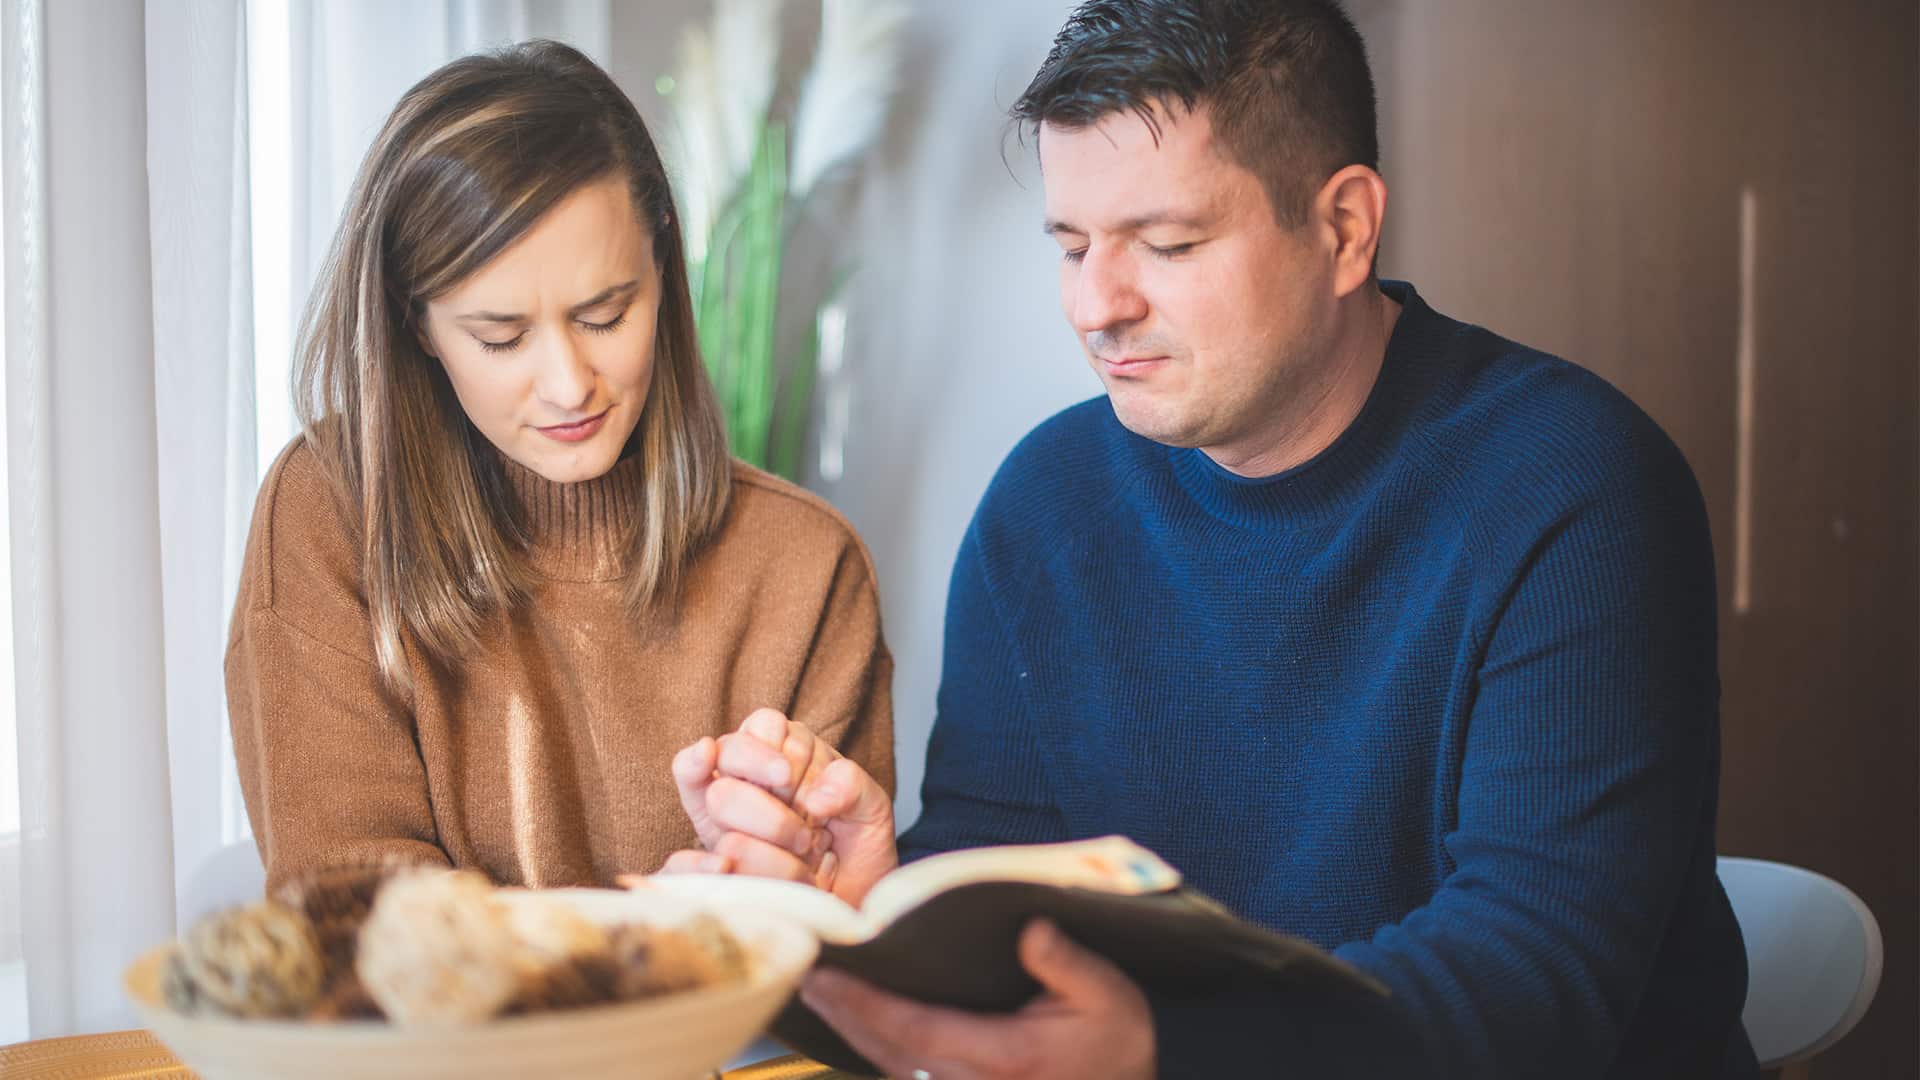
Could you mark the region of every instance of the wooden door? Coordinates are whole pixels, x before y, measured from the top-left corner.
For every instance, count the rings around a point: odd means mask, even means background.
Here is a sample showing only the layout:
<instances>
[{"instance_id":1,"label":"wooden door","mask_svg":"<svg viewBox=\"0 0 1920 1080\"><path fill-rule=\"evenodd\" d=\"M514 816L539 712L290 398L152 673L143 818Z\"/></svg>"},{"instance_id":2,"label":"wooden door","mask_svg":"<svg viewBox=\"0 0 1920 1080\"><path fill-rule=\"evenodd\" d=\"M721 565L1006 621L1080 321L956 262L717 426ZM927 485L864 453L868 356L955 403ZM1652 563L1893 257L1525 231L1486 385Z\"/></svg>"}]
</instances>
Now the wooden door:
<instances>
[{"instance_id":1,"label":"wooden door","mask_svg":"<svg viewBox=\"0 0 1920 1080\"><path fill-rule=\"evenodd\" d=\"M1661 0L1354 0L1380 84L1384 169L1392 196L1381 273L1411 279L1438 309L1588 365L1636 398L1681 445L1701 482L1711 513L1720 584L1723 759L1720 850L1801 864L1841 880L1865 899L1881 921L1888 953L1880 995L1858 1030L1811 1065L1818 1079L1920 1076L1912 1027L1919 1009L1916 770L1920 763L1920 548L1916 548L1920 409L1920 219L1920 121L1916 7L1910 0L1813 5L1782 0L1677 4Z\"/></svg>"}]
</instances>

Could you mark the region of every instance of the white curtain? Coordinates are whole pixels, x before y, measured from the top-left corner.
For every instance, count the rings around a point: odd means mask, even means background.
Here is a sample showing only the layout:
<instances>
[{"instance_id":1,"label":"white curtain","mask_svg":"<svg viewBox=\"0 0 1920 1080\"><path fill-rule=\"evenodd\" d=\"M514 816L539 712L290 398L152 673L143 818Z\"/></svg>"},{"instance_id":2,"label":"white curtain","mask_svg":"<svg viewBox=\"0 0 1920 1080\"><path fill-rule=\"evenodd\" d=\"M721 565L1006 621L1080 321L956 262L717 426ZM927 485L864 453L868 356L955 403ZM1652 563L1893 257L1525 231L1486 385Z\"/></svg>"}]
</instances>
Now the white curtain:
<instances>
[{"instance_id":1,"label":"white curtain","mask_svg":"<svg viewBox=\"0 0 1920 1080\"><path fill-rule=\"evenodd\" d=\"M176 896L184 896L189 877L225 842L242 839L244 823L225 715L222 663L225 632L257 480L249 215L246 34L244 0L147 0L145 29L148 199L150 212L155 398L167 725Z\"/></svg>"},{"instance_id":2,"label":"white curtain","mask_svg":"<svg viewBox=\"0 0 1920 1080\"><path fill-rule=\"evenodd\" d=\"M226 733L221 659L238 560L262 463L291 436L286 376L293 326L361 154L400 92L435 66L464 51L531 36L561 37L605 62L609 22L607 0L546 4L514 0L396 4L341 0L0 0L4 142L6 490L19 785L18 834L0 831L0 1032L43 1037L132 1026L118 978L131 958L171 936L182 886L222 843L244 841ZM24 968L25 1024L7 993Z\"/></svg>"},{"instance_id":3,"label":"white curtain","mask_svg":"<svg viewBox=\"0 0 1920 1080\"><path fill-rule=\"evenodd\" d=\"M13 691L20 767L20 868L0 893L19 921L30 1032L36 1036L128 1026L117 976L132 956L172 935L177 888L196 863L219 846L223 777L220 645L253 464L242 85L244 28L241 0L150 2L145 10L112 0L7 0L7 335L8 479L15 672Z\"/></svg>"}]
</instances>

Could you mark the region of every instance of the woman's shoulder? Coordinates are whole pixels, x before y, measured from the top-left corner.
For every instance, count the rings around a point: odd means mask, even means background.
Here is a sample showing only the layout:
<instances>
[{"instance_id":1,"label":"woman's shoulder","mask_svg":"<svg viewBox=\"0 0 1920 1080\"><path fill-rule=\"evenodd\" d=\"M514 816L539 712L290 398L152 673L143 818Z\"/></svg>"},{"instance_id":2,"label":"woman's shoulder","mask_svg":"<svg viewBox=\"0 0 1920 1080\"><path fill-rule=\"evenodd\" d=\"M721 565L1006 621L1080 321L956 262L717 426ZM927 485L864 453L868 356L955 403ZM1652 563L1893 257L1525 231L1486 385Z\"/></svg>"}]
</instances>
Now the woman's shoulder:
<instances>
[{"instance_id":1,"label":"woman's shoulder","mask_svg":"<svg viewBox=\"0 0 1920 1080\"><path fill-rule=\"evenodd\" d=\"M256 519L264 509L270 518L285 513L297 515L323 513L339 516L331 481L311 438L305 433L298 433L279 453L264 474L256 505Z\"/></svg>"},{"instance_id":2,"label":"woman's shoulder","mask_svg":"<svg viewBox=\"0 0 1920 1080\"><path fill-rule=\"evenodd\" d=\"M838 509L818 494L736 459L732 464L733 498L723 533L726 537L747 540L777 559L823 560L837 562L852 557L870 580L874 577L871 555L852 524Z\"/></svg>"},{"instance_id":3,"label":"woman's shoulder","mask_svg":"<svg viewBox=\"0 0 1920 1080\"><path fill-rule=\"evenodd\" d=\"M266 472L255 500L239 593L241 606L272 608L276 610L299 609L326 596L339 596L342 591L358 596L361 566L356 524L350 521L335 483L308 435L302 433L289 442Z\"/></svg>"}]
</instances>

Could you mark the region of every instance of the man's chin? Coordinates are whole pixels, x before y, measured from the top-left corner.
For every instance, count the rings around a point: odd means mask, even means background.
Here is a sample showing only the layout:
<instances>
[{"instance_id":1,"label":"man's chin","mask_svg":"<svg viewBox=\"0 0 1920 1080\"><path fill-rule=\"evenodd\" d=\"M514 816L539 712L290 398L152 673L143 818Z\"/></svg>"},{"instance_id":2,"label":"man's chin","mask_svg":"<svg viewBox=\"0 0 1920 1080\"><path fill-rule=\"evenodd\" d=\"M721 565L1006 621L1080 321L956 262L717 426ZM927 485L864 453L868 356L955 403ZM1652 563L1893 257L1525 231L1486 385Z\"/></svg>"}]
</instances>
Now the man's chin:
<instances>
[{"instance_id":1,"label":"man's chin","mask_svg":"<svg viewBox=\"0 0 1920 1080\"><path fill-rule=\"evenodd\" d=\"M1109 398L1118 421L1133 434L1170 447L1191 448L1200 445L1194 426L1165 408L1154 408L1155 403L1140 400L1141 395L1129 393L1113 393L1110 389Z\"/></svg>"}]
</instances>

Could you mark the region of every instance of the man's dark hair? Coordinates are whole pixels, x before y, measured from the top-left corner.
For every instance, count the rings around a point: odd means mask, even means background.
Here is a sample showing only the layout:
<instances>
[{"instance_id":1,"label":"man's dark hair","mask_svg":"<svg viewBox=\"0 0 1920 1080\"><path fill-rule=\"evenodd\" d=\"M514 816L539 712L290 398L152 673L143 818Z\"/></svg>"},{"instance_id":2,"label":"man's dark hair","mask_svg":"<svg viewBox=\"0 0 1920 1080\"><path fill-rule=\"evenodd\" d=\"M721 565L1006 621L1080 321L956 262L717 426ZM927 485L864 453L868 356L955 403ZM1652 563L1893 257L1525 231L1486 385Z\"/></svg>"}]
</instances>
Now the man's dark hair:
<instances>
[{"instance_id":1,"label":"man's dark hair","mask_svg":"<svg viewBox=\"0 0 1920 1080\"><path fill-rule=\"evenodd\" d=\"M1090 0L1075 10L1055 39L1049 56L1009 114L1025 133L1047 125L1070 129L1086 128L1119 111L1137 112L1158 135L1154 106L1209 109L1216 138L1226 155L1262 179L1280 222L1294 228L1305 222L1313 197L1331 174L1354 163L1378 170L1376 96L1364 44L1351 19L1335 0Z\"/></svg>"}]
</instances>

